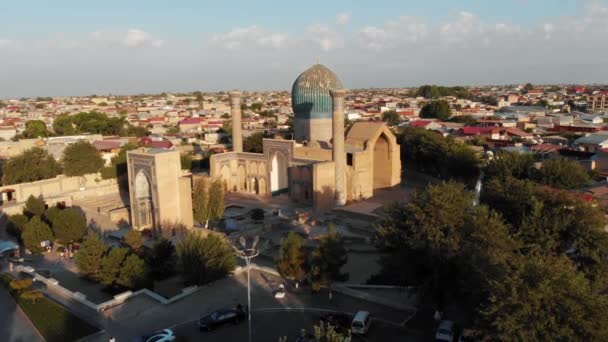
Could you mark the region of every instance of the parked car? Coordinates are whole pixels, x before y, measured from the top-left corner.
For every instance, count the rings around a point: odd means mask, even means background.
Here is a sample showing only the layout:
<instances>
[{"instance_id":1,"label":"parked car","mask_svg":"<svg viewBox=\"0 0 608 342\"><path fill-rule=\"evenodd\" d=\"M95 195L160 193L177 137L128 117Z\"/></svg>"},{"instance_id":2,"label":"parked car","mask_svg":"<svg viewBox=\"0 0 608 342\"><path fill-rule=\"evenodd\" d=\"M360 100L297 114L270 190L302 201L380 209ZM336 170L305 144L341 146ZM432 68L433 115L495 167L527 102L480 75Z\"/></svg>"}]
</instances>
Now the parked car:
<instances>
[{"instance_id":1,"label":"parked car","mask_svg":"<svg viewBox=\"0 0 608 342\"><path fill-rule=\"evenodd\" d=\"M456 328L454 322L449 320L442 320L439 324L436 331L435 338L436 341L440 341L453 342L456 335Z\"/></svg>"},{"instance_id":2,"label":"parked car","mask_svg":"<svg viewBox=\"0 0 608 342\"><path fill-rule=\"evenodd\" d=\"M197 325L200 331L211 331L222 326L229 325L237 324L245 320L246 313L245 312L241 305L240 305L232 309L228 309L218 310L208 315L203 317L198 320Z\"/></svg>"},{"instance_id":3,"label":"parked car","mask_svg":"<svg viewBox=\"0 0 608 342\"><path fill-rule=\"evenodd\" d=\"M164 329L148 335L142 336L141 340L139 341L146 342L167 342L174 341L176 337L175 338L174 332L170 329Z\"/></svg>"},{"instance_id":4,"label":"parked car","mask_svg":"<svg viewBox=\"0 0 608 342\"><path fill-rule=\"evenodd\" d=\"M274 294L274 297L278 299L280 299L284 298L286 293L285 288L283 284L280 284L278 288Z\"/></svg>"},{"instance_id":5,"label":"parked car","mask_svg":"<svg viewBox=\"0 0 608 342\"><path fill-rule=\"evenodd\" d=\"M371 326L372 320L370 313L366 311L358 311L355 315L352 321L351 326L351 330L353 334L361 335L365 335L368 331Z\"/></svg>"}]
</instances>

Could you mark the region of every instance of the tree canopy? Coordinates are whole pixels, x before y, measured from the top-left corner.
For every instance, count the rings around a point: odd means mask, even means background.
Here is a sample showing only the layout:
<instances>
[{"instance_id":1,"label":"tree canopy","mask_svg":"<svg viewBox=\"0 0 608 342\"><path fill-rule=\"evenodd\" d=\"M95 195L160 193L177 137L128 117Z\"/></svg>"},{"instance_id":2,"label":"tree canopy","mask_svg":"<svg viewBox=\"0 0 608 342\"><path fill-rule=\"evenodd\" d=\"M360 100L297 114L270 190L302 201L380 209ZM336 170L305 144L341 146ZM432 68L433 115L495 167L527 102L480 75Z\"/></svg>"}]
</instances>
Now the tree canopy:
<instances>
[{"instance_id":1,"label":"tree canopy","mask_svg":"<svg viewBox=\"0 0 608 342\"><path fill-rule=\"evenodd\" d=\"M443 100L434 100L424 105L421 109L419 116L422 118L435 118L444 121L448 120L452 114L450 105L447 101Z\"/></svg>"},{"instance_id":2,"label":"tree canopy","mask_svg":"<svg viewBox=\"0 0 608 342\"><path fill-rule=\"evenodd\" d=\"M26 201L25 206L23 210L24 214L30 218L34 216L41 216L45 213L46 205L43 199L38 197L35 197L31 194Z\"/></svg>"},{"instance_id":3,"label":"tree canopy","mask_svg":"<svg viewBox=\"0 0 608 342\"><path fill-rule=\"evenodd\" d=\"M79 241L82 239L86 231L86 219L83 213L81 213L77 208L68 208L57 211L57 214L52 217L51 222L52 229L56 239L64 243Z\"/></svg>"},{"instance_id":4,"label":"tree canopy","mask_svg":"<svg viewBox=\"0 0 608 342\"><path fill-rule=\"evenodd\" d=\"M205 228L208 228L208 224L209 220L218 220L222 218L224 214L224 192L221 180L216 180L212 182L209 178L200 178L195 181L192 196L193 216L195 221L205 224Z\"/></svg>"},{"instance_id":5,"label":"tree canopy","mask_svg":"<svg viewBox=\"0 0 608 342\"><path fill-rule=\"evenodd\" d=\"M516 179L508 176L503 179L493 178L486 182L482 195L482 206L473 206L473 194L465 190L464 185L452 182L429 186L425 191L417 193L408 204L396 204L388 208L383 222L378 227L376 243L385 254L381 262L383 271L371 280L375 282L417 285L441 308L448 294L462 302L462 308L469 308L475 322L490 338L498 340L571 340L580 336L584 340L604 340L608 337L607 318L602 312L607 300L608 248L607 234L603 229L607 221L601 209L584 202L575 195L539 186L529 180Z\"/></svg>"},{"instance_id":6,"label":"tree canopy","mask_svg":"<svg viewBox=\"0 0 608 342\"><path fill-rule=\"evenodd\" d=\"M108 249L108 247L97 233L89 231L80 249L75 256L75 262L80 272L81 273L91 279L96 279L101 269L101 262L104 255Z\"/></svg>"},{"instance_id":7,"label":"tree canopy","mask_svg":"<svg viewBox=\"0 0 608 342\"><path fill-rule=\"evenodd\" d=\"M40 148L35 147L9 159L3 166L3 171L2 184L6 185L24 183L53 178L62 173L60 164L46 151Z\"/></svg>"},{"instance_id":8,"label":"tree canopy","mask_svg":"<svg viewBox=\"0 0 608 342\"><path fill-rule=\"evenodd\" d=\"M424 85L418 88L415 95L419 97L423 97L429 99L435 99L444 96L454 96L460 98L468 98L470 95L468 89L462 86L448 87L432 85Z\"/></svg>"},{"instance_id":9,"label":"tree canopy","mask_svg":"<svg viewBox=\"0 0 608 342\"><path fill-rule=\"evenodd\" d=\"M328 234L322 237L319 246L312 252L311 269L312 286L313 290L318 290L322 287L329 287L334 281L344 281L348 279L348 273L341 273L341 268L347 263L347 254L340 236L335 230L334 226L330 224L328 227Z\"/></svg>"},{"instance_id":10,"label":"tree canopy","mask_svg":"<svg viewBox=\"0 0 608 342\"><path fill-rule=\"evenodd\" d=\"M202 233L190 232L186 237L177 244L177 252L182 273L182 277L187 284L194 285L202 285L222 278L229 274L236 266L236 257L232 248L227 240L223 237L216 234L210 234L204 237Z\"/></svg>"},{"instance_id":11,"label":"tree canopy","mask_svg":"<svg viewBox=\"0 0 608 342\"><path fill-rule=\"evenodd\" d=\"M485 174L488 179L498 178L503 179L510 177L521 179L528 179L538 183L561 189L577 189L582 187L588 183L591 179L589 173L576 161L563 158L551 159L543 161L541 166L537 169L535 165L534 155L530 154L511 152L499 152L488 164L485 169Z\"/></svg>"},{"instance_id":12,"label":"tree canopy","mask_svg":"<svg viewBox=\"0 0 608 342\"><path fill-rule=\"evenodd\" d=\"M263 151L263 140L265 136L263 132L256 132L249 136L244 139L243 144L243 149L245 152L258 153L262 153Z\"/></svg>"},{"instance_id":13,"label":"tree canopy","mask_svg":"<svg viewBox=\"0 0 608 342\"><path fill-rule=\"evenodd\" d=\"M87 174L100 172L106 162L103 159L92 144L86 141L82 140L65 147L63 158L64 175L68 176L82 176Z\"/></svg>"},{"instance_id":14,"label":"tree canopy","mask_svg":"<svg viewBox=\"0 0 608 342\"><path fill-rule=\"evenodd\" d=\"M53 242L53 233L47 224L38 216L34 216L34 217L30 219L28 223L25 225L21 236L24 243L25 247L33 253L39 253L44 251L44 247L41 246L41 242L48 240Z\"/></svg>"},{"instance_id":15,"label":"tree canopy","mask_svg":"<svg viewBox=\"0 0 608 342\"><path fill-rule=\"evenodd\" d=\"M398 113L394 110L389 110L382 113L382 120L388 124L390 126L397 126L401 121L401 119Z\"/></svg>"},{"instance_id":16,"label":"tree canopy","mask_svg":"<svg viewBox=\"0 0 608 342\"><path fill-rule=\"evenodd\" d=\"M302 281L307 273L307 252L304 246L303 238L294 232L290 232L286 238L282 239L277 259L275 261L276 268L283 278L299 281Z\"/></svg>"},{"instance_id":17,"label":"tree canopy","mask_svg":"<svg viewBox=\"0 0 608 342\"><path fill-rule=\"evenodd\" d=\"M43 121L39 120L30 120L25 123L25 129L21 135L25 138L35 138L46 137L50 135L47 129L46 125Z\"/></svg>"},{"instance_id":18,"label":"tree canopy","mask_svg":"<svg viewBox=\"0 0 608 342\"><path fill-rule=\"evenodd\" d=\"M61 114L54 119L53 124L53 129L56 135L62 136L73 135L77 133L77 132L72 119L68 114Z\"/></svg>"},{"instance_id":19,"label":"tree canopy","mask_svg":"<svg viewBox=\"0 0 608 342\"><path fill-rule=\"evenodd\" d=\"M467 180L477 177L479 170L480 160L476 152L467 145L456 141L450 137L446 137L431 131L421 128L405 127L398 135L398 140L401 150L401 160L404 168L409 168L445 179L456 179Z\"/></svg>"},{"instance_id":20,"label":"tree canopy","mask_svg":"<svg viewBox=\"0 0 608 342\"><path fill-rule=\"evenodd\" d=\"M540 169L536 174L536 178L538 182L554 187L564 189L577 189L582 187L590 181L590 176L577 161L561 158L557 159L552 159L544 161Z\"/></svg>"},{"instance_id":21,"label":"tree canopy","mask_svg":"<svg viewBox=\"0 0 608 342\"><path fill-rule=\"evenodd\" d=\"M162 280L167 278L175 273L175 268L177 260L176 250L172 242L166 239L161 239L156 241L146 259L151 277L156 280Z\"/></svg>"}]
</instances>

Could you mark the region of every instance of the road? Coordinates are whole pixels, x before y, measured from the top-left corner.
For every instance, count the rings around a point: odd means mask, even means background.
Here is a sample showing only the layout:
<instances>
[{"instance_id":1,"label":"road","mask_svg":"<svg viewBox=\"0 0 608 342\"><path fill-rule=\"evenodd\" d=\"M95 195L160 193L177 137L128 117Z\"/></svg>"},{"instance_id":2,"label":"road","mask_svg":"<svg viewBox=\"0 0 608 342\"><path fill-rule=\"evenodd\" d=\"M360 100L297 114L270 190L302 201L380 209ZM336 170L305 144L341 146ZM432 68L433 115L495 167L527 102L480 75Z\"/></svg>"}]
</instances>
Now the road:
<instances>
[{"instance_id":1,"label":"road","mask_svg":"<svg viewBox=\"0 0 608 342\"><path fill-rule=\"evenodd\" d=\"M252 312L253 329L252 338L254 342L258 341L269 342L278 341L281 336L288 336L288 342L295 341L302 328L313 333L313 327L318 321L323 312L317 311L289 311L277 309L267 309L265 310ZM186 341L207 341L211 342L232 341L248 341L247 320L235 326L224 327L211 332L199 332L194 322L187 322L174 327L176 335ZM375 320L368 334L364 337L354 337L353 342L381 341L386 342L419 341L423 340L419 334L407 330L400 326L383 321Z\"/></svg>"}]
</instances>

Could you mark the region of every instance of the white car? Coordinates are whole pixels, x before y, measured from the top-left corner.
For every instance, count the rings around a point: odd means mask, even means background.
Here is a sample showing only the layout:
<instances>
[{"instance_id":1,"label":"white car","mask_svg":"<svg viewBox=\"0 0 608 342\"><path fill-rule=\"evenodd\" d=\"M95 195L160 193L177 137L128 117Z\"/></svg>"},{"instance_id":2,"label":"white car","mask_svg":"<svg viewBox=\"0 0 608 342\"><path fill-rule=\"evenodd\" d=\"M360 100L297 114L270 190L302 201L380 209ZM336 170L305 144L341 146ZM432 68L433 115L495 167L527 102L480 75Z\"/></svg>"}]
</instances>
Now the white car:
<instances>
[{"instance_id":1,"label":"white car","mask_svg":"<svg viewBox=\"0 0 608 342\"><path fill-rule=\"evenodd\" d=\"M440 322L438 327L436 331L435 338L436 341L440 341L453 342L456 334L455 331L455 325L453 321L445 320L444 320Z\"/></svg>"},{"instance_id":2,"label":"white car","mask_svg":"<svg viewBox=\"0 0 608 342\"><path fill-rule=\"evenodd\" d=\"M372 318L369 312L365 311L357 311L352 321L351 326L351 333L358 335L366 335L371 326L372 322Z\"/></svg>"},{"instance_id":3,"label":"white car","mask_svg":"<svg viewBox=\"0 0 608 342\"><path fill-rule=\"evenodd\" d=\"M286 291L285 293L285 288L283 284L280 284L278 289L277 290L274 295L275 298L280 299L285 297Z\"/></svg>"},{"instance_id":4,"label":"white car","mask_svg":"<svg viewBox=\"0 0 608 342\"><path fill-rule=\"evenodd\" d=\"M174 341L176 337L175 338L174 332L170 329L164 329L162 330L154 333L150 335L144 336L141 340L141 341L146 342L167 342Z\"/></svg>"}]
</instances>

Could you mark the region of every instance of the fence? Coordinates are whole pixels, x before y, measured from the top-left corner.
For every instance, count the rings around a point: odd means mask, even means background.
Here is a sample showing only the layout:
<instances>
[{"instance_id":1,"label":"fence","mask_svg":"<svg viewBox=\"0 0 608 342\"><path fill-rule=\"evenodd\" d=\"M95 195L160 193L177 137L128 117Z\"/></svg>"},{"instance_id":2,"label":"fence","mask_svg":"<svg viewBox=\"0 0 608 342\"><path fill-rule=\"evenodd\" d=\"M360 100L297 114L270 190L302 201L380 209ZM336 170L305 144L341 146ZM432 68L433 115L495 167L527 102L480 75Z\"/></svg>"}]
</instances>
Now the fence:
<instances>
[{"instance_id":1,"label":"fence","mask_svg":"<svg viewBox=\"0 0 608 342\"><path fill-rule=\"evenodd\" d=\"M128 291L115 295L113 299L97 304L88 300L85 294L71 291L61 286L57 280L53 278L47 278L36 272L34 268L29 266L23 266L19 265L14 268L17 273L23 272L33 277L37 281L44 283L50 289L65 297L80 303L89 308L96 311L101 312L124 303L129 299L141 295L145 295L153 299L162 304L167 305L180 300L203 288L199 286L192 286L182 289L181 293L169 298L165 298L158 294L147 289L143 289L136 291ZM278 272L272 268L251 264L252 269L274 275L279 276ZM234 277L246 271L246 267L239 267L232 272Z\"/></svg>"}]
</instances>

